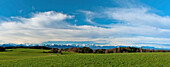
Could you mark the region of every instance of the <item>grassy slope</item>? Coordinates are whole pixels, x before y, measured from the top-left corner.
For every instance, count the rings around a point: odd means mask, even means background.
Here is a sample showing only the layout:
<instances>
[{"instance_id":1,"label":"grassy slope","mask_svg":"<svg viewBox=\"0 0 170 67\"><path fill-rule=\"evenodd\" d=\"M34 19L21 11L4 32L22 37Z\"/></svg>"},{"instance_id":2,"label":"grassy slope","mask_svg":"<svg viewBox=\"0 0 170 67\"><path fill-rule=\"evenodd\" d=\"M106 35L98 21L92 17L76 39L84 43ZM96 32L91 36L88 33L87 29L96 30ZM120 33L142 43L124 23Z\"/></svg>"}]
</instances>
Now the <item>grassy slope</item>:
<instances>
[{"instance_id":1,"label":"grassy slope","mask_svg":"<svg viewBox=\"0 0 170 67\"><path fill-rule=\"evenodd\" d=\"M162 67L166 67L170 66L170 53L125 53L107 54L81 54L65 52L64 55L60 55L47 53L43 53L41 52L46 50L32 49L13 49L13 51L4 52L0 52L0 67L6 66L13 67L53 67L51 66L58 67L69 66L73 67L74 66L85 67L85 66L89 67L106 66L110 67L115 66L124 66L128 67L137 66L149 66L158 67L158 66Z\"/></svg>"}]
</instances>

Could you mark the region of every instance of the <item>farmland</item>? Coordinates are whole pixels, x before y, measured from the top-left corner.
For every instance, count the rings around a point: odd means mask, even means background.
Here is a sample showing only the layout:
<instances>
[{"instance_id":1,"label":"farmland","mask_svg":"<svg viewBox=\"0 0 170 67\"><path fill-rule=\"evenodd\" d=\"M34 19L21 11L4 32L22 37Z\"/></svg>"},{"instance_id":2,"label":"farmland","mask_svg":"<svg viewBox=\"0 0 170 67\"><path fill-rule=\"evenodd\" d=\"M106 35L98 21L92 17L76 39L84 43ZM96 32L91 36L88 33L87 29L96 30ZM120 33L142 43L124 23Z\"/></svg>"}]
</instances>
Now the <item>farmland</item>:
<instances>
[{"instance_id":1,"label":"farmland","mask_svg":"<svg viewBox=\"0 0 170 67\"><path fill-rule=\"evenodd\" d=\"M166 67L170 66L170 53L166 52L156 53L158 52L142 53L116 53L100 54L84 53L86 54L78 53L63 52L63 55L51 53L43 53L43 51L48 51L50 50L36 49L8 49L8 50L4 52L0 52L0 67L76 67L104 67L104 66L108 67L112 67L116 66L121 67L125 67L123 66L130 67L142 66L149 67L147 66L156 67Z\"/></svg>"}]
</instances>

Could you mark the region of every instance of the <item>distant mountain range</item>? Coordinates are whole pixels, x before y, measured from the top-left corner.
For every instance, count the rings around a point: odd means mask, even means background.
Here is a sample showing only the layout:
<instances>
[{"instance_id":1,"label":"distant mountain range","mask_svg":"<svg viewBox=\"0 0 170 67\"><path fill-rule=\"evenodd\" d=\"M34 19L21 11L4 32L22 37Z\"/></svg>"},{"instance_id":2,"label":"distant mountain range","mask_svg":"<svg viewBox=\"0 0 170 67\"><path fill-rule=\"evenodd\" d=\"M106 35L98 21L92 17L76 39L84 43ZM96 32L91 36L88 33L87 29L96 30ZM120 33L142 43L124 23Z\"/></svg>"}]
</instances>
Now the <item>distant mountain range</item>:
<instances>
[{"instance_id":1,"label":"distant mountain range","mask_svg":"<svg viewBox=\"0 0 170 67\"><path fill-rule=\"evenodd\" d=\"M91 41L47 41L49 42L44 42L36 44L31 44L27 43L23 44L12 44L14 43L2 44L0 46L3 47L17 47L18 46L27 47L31 46L29 47L34 46L45 46L51 48L60 48L58 49L64 48L62 49L73 47L80 47L80 48L84 47L88 47L92 49L109 49L121 47L130 47L128 46L110 46L106 45L109 43L98 43ZM142 46L143 49L148 49L163 50L170 50L170 47L169 49L167 48L158 48L147 46ZM135 47L137 46L129 46L131 47ZM136 47L138 48L140 48L140 47ZM103 46L100 46L101 45Z\"/></svg>"}]
</instances>

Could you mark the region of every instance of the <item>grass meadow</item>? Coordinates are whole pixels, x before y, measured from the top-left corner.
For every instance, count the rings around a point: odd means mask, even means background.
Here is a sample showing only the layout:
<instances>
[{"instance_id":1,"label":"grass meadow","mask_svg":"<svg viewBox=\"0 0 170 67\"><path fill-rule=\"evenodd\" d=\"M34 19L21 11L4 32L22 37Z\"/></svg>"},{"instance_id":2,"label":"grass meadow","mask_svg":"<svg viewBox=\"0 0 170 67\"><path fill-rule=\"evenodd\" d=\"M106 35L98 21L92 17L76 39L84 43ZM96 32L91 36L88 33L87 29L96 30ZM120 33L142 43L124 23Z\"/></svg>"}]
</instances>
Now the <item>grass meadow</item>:
<instances>
[{"instance_id":1,"label":"grass meadow","mask_svg":"<svg viewBox=\"0 0 170 67\"><path fill-rule=\"evenodd\" d=\"M8 49L8 50L4 52L0 52L0 67L169 67L170 65L170 53L166 52L162 53L157 53L153 52L149 53L119 53L101 54L94 54L90 53L86 54L77 53L63 52L63 55L51 53L43 53L43 51L47 51L49 50L37 49Z\"/></svg>"}]
</instances>

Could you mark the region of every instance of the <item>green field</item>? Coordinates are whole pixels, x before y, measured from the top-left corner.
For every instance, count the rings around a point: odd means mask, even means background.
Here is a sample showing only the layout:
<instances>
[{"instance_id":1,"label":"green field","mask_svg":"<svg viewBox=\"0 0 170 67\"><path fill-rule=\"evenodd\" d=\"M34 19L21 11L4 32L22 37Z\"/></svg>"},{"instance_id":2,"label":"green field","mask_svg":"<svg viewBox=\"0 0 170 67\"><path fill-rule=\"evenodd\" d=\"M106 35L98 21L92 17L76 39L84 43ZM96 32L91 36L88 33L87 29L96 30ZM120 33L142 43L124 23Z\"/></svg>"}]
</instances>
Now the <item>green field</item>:
<instances>
[{"instance_id":1,"label":"green field","mask_svg":"<svg viewBox=\"0 0 170 67\"><path fill-rule=\"evenodd\" d=\"M116 66L121 67L150 67L148 66L155 67L169 67L170 65L170 53L120 53L102 54L80 54L76 53L62 52L64 53L63 55L51 53L42 53L43 51L47 51L49 50L31 49L9 49L5 52L0 52L0 67L115 67L113 66L118 67Z\"/></svg>"}]
</instances>

